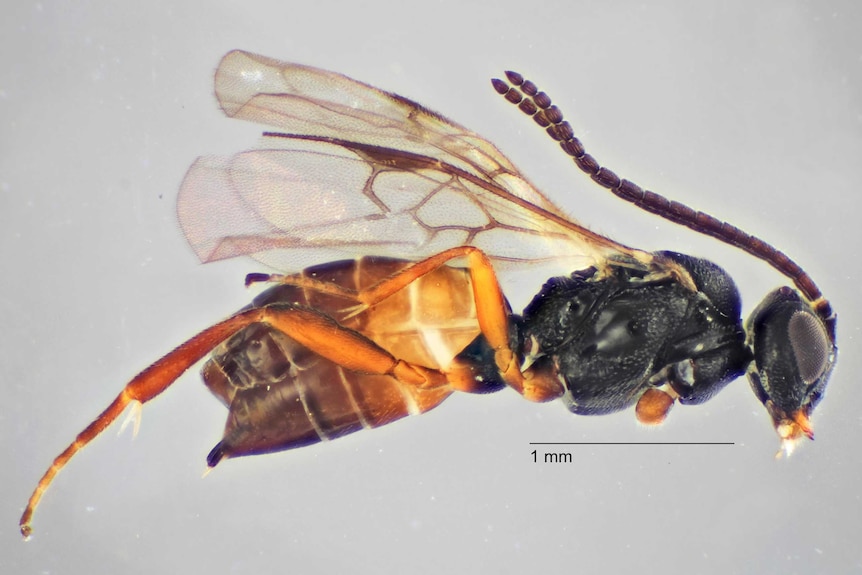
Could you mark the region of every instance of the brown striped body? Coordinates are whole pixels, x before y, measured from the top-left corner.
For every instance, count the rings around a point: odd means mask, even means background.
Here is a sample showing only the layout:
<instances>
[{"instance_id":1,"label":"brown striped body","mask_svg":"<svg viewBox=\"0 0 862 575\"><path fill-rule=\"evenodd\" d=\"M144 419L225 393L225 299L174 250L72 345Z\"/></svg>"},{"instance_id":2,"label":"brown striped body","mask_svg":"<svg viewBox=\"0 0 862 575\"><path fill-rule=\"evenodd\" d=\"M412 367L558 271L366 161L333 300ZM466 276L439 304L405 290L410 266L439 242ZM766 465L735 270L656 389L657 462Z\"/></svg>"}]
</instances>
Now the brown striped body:
<instances>
[{"instance_id":1,"label":"brown striped body","mask_svg":"<svg viewBox=\"0 0 862 575\"><path fill-rule=\"evenodd\" d=\"M201 372L206 386L230 409L224 437L207 459L213 466L220 458L284 450L334 438L366 428L378 427L412 414L421 414L440 404L453 390L448 386L425 389L400 382L391 376L354 373L312 352L282 332L258 323L247 326L215 349ZM354 301L291 285L279 285L263 293L254 301L252 308L282 302L307 307L328 315L347 328L360 332L396 357L428 368L443 369L480 334L469 275L464 269L442 266L375 306L344 320ZM357 260L341 261L307 269L300 275L355 290L368 288L410 264L402 260L368 257Z\"/></svg>"}]
</instances>

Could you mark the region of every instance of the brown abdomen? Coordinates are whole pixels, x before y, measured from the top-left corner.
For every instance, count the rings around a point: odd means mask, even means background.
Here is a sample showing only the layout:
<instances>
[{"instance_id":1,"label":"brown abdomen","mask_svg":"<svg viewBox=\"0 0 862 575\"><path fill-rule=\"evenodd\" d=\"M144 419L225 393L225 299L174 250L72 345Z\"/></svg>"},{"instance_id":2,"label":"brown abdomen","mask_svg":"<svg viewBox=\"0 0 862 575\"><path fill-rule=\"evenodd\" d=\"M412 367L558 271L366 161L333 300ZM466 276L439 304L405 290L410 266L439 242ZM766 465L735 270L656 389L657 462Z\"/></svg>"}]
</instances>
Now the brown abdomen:
<instances>
[{"instance_id":1,"label":"brown abdomen","mask_svg":"<svg viewBox=\"0 0 862 575\"><path fill-rule=\"evenodd\" d=\"M348 371L310 351L283 333L262 324L252 324L216 348L202 370L205 385L230 409L223 440L208 455L208 464L213 467L221 458L290 449L389 423L407 415L422 413L433 408L451 393L451 388L421 389L406 385L388 376L361 374ZM374 307L346 320L342 319L354 301L288 285L275 286L255 299L253 307L284 302L309 307L328 315L344 326L362 333L398 358L431 368L445 368L479 333L469 276L466 270L445 266L426 275ZM357 290L368 288L410 263L387 258L364 258L316 266L301 272L303 276Z\"/></svg>"}]
</instances>

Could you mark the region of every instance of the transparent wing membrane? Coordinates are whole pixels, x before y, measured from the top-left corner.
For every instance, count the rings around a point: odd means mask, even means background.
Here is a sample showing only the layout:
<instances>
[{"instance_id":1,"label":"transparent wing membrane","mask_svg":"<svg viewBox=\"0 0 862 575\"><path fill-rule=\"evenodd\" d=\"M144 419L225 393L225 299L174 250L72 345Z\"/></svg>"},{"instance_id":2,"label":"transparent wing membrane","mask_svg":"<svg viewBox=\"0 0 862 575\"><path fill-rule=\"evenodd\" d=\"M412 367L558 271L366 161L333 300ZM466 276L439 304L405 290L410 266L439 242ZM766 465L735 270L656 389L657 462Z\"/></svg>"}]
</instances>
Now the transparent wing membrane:
<instances>
[{"instance_id":1,"label":"transparent wing membrane","mask_svg":"<svg viewBox=\"0 0 862 575\"><path fill-rule=\"evenodd\" d=\"M501 266L537 261L558 264L561 269L579 269L617 253L647 255L594 233L572 221L522 177L509 160L490 142L413 102L334 73L236 51L225 56L216 74L216 93L226 115L269 125L286 133L267 133L260 147L228 158L202 157L190 169L179 192L178 211L185 234L199 258L206 262L248 254L269 266L286 271L337 258L371 254L420 259L458 245L475 245Z\"/></svg>"}]
</instances>

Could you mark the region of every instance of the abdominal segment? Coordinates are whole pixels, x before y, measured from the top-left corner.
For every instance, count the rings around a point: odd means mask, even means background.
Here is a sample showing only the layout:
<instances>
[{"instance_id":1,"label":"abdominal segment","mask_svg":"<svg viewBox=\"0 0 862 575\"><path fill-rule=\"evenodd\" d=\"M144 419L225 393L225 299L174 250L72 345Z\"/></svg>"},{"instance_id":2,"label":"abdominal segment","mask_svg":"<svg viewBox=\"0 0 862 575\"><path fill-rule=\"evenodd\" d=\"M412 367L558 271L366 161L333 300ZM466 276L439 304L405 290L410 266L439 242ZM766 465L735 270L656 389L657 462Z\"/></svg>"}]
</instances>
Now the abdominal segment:
<instances>
[{"instance_id":1,"label":"abdominal segment","mask_svg":"<svg viewBox=\"0 0 862 575\"><path fill-rule=\"evenodd\" d=\"M352 372L308 349L287 335L264 324L252 324L217 347L203 369L204 384L230 409L223 438L207 457L210 468L224 458L286 450L336 438L366 428L373 428L432 409L452 393L452 387L423 388L403 383L390 376ZM398 358L435 369L443 368L479 334L468 276L460 269L445 267L423 277L382 302L349 319L341 320L342 311L354 304L351 300L289 285L278 285L257 297L254 307L278 302L310 307L331 316L345 327L361 332ZM408 262L367 258L320 266L302 272L359 290L386 277Z\"/></svg>"}]
</instances>

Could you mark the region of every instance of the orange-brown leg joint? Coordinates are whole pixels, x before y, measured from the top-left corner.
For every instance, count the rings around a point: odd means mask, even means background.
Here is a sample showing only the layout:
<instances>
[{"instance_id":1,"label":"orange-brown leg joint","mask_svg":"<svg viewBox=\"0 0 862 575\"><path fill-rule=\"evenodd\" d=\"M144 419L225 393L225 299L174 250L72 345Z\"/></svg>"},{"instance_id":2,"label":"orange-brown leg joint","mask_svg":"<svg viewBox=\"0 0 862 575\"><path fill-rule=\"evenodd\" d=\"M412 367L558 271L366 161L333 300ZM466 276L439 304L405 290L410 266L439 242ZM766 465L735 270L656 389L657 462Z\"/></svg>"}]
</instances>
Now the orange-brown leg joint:
<instances>
[{"instance_id":1,"label":"orange-brown leg joint","mask_svg":"<svg viewBox=\"0 0 862 575\"><path fill-rule=\"evenodd\" d=\"M659 425L664 422L670 410L673 406L675 400L674 396L658 388L650 388L639 399L636 406L636 416L639 422L645 425Z\"/></svg>"},{"instance_id":2,"label":"orange-brown leg joint","mask_svg":"<svg viewBox=\"0 0 862 575\"><path fill-rule=\"evenodd\" d=\"M457 258L466 258L471 280L480 330L494 351L496 364L505 381L519 392L523 391L523 378L514 354L509 345L508 316L504 297L489 259L480 249L472 246L460 246L437 254L406 268L393 276L358 294L358 300L370 306L402 289L418 278Z\"/></svg>"},{"instance_id":3,"label":"orange-brown leg joint","mask_svg":"<svg viewBox=\"0 0 862 575\"><path fill-rule=\"evenodd\" d=\"M363 305L371 307L403 289L419 278L458 258L466 258L473 288L473 296L477 311L477 317L480 329L495 353L495 361L500 372L506 382L520 393L524 393L524 379L513 351L509 348L508 316L504 297L491 262L481 250L472 246L459 246L442 252L411 265L372 286L358 292L354 292L335 286L338 295L354 298ZM296 276L280 278L286 283L301 285L329 293L332 289L314 280L310 283L307 279ZM453 375L454 382L458 382L458 375Z\"/></svg>"},{"instance_id":4,"label":"orange-brown leg joint","mask_svg":"<svg viewBox=\"0 0 862 575\"><path fill-rule=\"evenodd\" d=\"M509 324L506 304L493 267L485 254L477 249L471 247L467 255L477 312L477 319L482 333L495 353L495 362L505 382L524 395L525 381L515 354L509 344Z\"/></svg>"},{"instance_id":5,"label":"orange-brown leg joint","mask_svg":"<svg viewBox=\"0 0 862 575\"><path fill-rule=\"evenodd\" d=\"M329 317L311 309L279 304L260 308L260 321L270 325L288 335L302 345L320 355L349 370L366 373L385 374L391 373L397 361L393 356L359 332L345 328Z\"/></svg>"},{"instance_id":6,"label":"orange-brown leg joint","mask_svg":"<svg viewBox=\"0 0 862 575\"><path fill-rule=\"evenodd\" d=\"M373 341L356 331L345 328L327 316L310 309L277 305L261 308L262 316L260 320L287 334L298 342L316 353L345 368L355 372L384 375L391 375L402 382L424 388L437 387L448 384L445 375L438 370L423 367L397 359Z\"/></svg>"},{"instance_id":7,"label":"orange-brown leg joint","mask_svg":"<svg viewBox=\"0 0 862 575\"><path fill-rule=\"evenodd\" d=\"M566 391L562 382L558 377L556 369L549 366L547 369L530 369L526 370L522 394L525 399L536 402L547 402L561 397Z\"/></svg>"}]
</instances>

